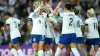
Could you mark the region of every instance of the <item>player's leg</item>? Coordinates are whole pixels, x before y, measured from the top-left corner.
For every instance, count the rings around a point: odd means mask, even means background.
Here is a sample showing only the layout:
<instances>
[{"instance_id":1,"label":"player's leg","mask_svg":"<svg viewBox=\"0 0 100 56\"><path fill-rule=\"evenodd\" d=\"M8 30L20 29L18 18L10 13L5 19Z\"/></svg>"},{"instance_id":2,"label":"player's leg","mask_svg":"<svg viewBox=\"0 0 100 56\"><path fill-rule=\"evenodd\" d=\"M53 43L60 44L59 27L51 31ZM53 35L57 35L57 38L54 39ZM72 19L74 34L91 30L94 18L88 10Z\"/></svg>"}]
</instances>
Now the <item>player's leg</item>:
<instances>
[{"instance_id":1,"label":"player's leg","mask_svg":"<svg viewBox=\"0 0 100 56\"><path fill-rule=\"evenodd\" d=\"M39 35L39 40L38 51L38 56L44 56L44 50L43 52L44 47L44 43L45 37L44 35Z\"/></svg>"},{"instance_id":2,"label":"player's leg","mask_svg":"<svg viewBox=\"0 0 100 56\"><path fill-rule=\"evenodd\" d=\"M38 56L38 36L36 35L32 35L32 47L34 51L34 55L33 53L34 56Z\"/></svg>"},{"instance_id":3,"label":"player's leg","mask_svg":"<svg viewBox=\"0 0 100 56\"><path fill-rule=\"evenodd\" d=\"M70 42L71 49L75 56L80 56L80 55L77 49L76 40L76 34L74 32L73 34L69 34L71 35L69 36L71 41Z\"/></svg>"},{"instance_id":4,"label":"player's leg","mask_svg":"<svg viewBox=\"0 0 100 56\"><path fill-rule=\"evenodd\" d=\"M84 47L84 38L82 37L77 37L77 46L82 55L83 56L85 56Z\"/></svg>"},{"instance_id":5,"label":"player's leg","mask_svg":"<svg viewBox=\"0 0 100 56\"><path fill-rule=\"evenodd\" d=\"M71 49L75 56L80 56L79 52L78 52L76 44L72 43L70 44L71 48Z\"/></svg>"},{"instance_id":6,"label":"player's leg","mask_svg":"<svg viewBox=\"0 0 100 56\"><path fill-rule=\"evenodd\" d=\"M38 43L32 43L32 47L34 51L34 56L38 56Z\"/></svg>"},{"instance_id":7,"label":"player's leg","mask_svg":"<svg viewBox=\"0 0 100 56\"><path fill-rule=\"evenodd\" d=\"M84 49L84 45L82 44L77 44L77 46L82 55L82 56L86 56Z\"/></svg>"},{"instance_id":8,"label":"player's leg","mask_svg":"<svg viewBox=\"0 0 100 56\"><path fill-rule=\"evenodd\" d=\"M50 47L50 42L51 38L45 38L45 55L51 56L50 48L49 45Z\"/></svg>"},{"instance_id":9,"label":"player's leg","mask_svg":"<svg viewBox=\"0 0 100 56\"><path fill-rule=\"evenodd\" d=\"M62 34L62 37L61 37L56 51L55 56L60 56L60 54L61 50L64 48L64 44L65 45L70 41L68 40L67 35L68 34ZM65 40L67 40L69 41L67 41Z\"/></svg>"},{"instance_id":10,"label":"player's leg","mask_svg":"<svg viewBox=\"0 0 100 56\"><path fill-rule=\"evenodd\" d=\"M94 43L95 41L94 45L94 49L96 56L100 55L99 44L99 38L95 38L97 39L94 39Z\"/></svg>"},{"instance_id":11,"label":"player's leg","mask_svg":"<svg viewBox=\"0 0 100 56\"><path fill-rule=\"evenodd\" d=\"M11 51L11 52L14 56L18 56L17 51L13 48L13 44L11 43L9 43L9 48Z\"/></svg>"},{"instance_id":12,"label":"player's leg","mask_svg":"<svg viewBox=\"0 0 100 56\"><path fill-rule=\"evenodd\" d=\"M93 40L91 39L86 39L86 44L87 54L86 52L87 56L90 56L91 44L92 46Z\"/></svg>"},{"instance_id":13,"label":"player's leg","mask_svg":"<svg viewBox=\"0 0 100 56\"><path fill-rule=\"evenodd\" d=\"M66 56L70 56L71 49L69 44L68 46L67 44L66 49Z\"/></svg>"},{"instance_id":14,"label":"player's leg","mask_svg":"<svg viewBox=\"0 0 100 56\"><path fill-rule=\"evenodd\" d=\"M56 43L55 45L55 41L56 40L52 39L52 43L50 45L51 48L50 51L52 55L53 56L54 56L56 48L55 50Z\"/></svg>"},{"instance_id":15,"label":"player's leg","mask_svg":"<svg viewBox=\"0 0 100 56\"><path fill-rule=\"evenodd\" d=\"M56 51L55 56L60 56L60 53L64 46L63 44L58 44L57 50Z\"/></svg>"},{"instance_id":16,"label":"player's leg","mask_svg":"<svg viewBox=\"0 0 100 56\"><path fill-rule=\"evenodd\" d=\"M91 46L86 45L87 53L86 52L87 56L91 56L90 55Z\"/></svg>"},{"instance_id":17,"label":"player's leg","mask_svg":"<svg viewBox=\"0 0 100 56\"><path fill-rule=\"evenodd\" d=\"M19 55L20 56L24 56L24 54L22 50L20 49L19 44L19 38L21 37L18 37L12 40L13 46L17 51L17 52Z\"/></svg>"}]
</instances>

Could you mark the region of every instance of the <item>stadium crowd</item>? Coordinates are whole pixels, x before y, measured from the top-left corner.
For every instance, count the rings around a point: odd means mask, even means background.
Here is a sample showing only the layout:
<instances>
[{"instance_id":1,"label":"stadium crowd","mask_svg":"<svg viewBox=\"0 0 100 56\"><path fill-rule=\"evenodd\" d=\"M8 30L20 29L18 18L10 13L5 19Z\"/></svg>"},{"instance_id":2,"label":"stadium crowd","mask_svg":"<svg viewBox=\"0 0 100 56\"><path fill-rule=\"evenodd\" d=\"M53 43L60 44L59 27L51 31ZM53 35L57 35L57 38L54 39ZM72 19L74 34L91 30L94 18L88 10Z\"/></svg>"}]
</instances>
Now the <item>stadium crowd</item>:
<instances>
[{"instance_id":1,"label":"stadium crowd","mask_svg":"<svg viewBox=\"0 0 100 56\"><path fill-rule=\"evenodd\" d=\"M2 31L3 28L2 28L5 24L6 19L5 18L5 13L7 12L11 12L9 13L13 14L13 17L16 17L24 22L24 26L23 27L20 31L21 31L22 39L21 40L21 44L27 44L27 45L31 43L31 37L30 33L31 29L31 25L29 28L27 25L29 13L33 12L34 10L33 3L36 1L34 0L0 0L0 45L5 45L9 43L10 39L10 37L7 31ZM80 14L79 12L79 16L83 21L83 23L86 18L87 20L87 10L92 7L93 8L94 8L96 15L97 18L99 22L99 26L100 24L100 0L74 0L73 2L73 6L75 6L75 8L79 10ZM45 2L49 2L53 9L57 6L57 3L61 0L49 0L51 1L45 0Z\"/></svg>"}]
</instances>

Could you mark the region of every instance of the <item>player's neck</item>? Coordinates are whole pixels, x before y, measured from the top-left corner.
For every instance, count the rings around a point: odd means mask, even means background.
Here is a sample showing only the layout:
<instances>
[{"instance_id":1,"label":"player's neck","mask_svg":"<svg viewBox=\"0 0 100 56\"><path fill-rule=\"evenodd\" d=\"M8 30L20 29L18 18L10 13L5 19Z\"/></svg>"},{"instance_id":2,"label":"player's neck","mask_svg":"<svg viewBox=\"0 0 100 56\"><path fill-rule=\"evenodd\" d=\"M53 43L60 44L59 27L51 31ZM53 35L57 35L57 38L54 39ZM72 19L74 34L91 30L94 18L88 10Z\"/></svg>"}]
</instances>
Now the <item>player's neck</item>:
<instances>
[{"instance_id":1,"label":"player's neck","mask_svg":"<svg viewBox=\"0 0 100 56\"><path fill-rule=\"evenodd\" d=\"M70 10L65 10L65 12L73 12Z\"/></svg>"},{"instance_id":2,"label":"player's neck","mask_svg":"<svg viewBox=\"0 0 100 56\"><path fill-rule=\"evenodd\" d=\"M89 16L88 16L88 18L94 18Z\"/></svg>"},{"instance_id":3,"label":"player's neck","mask_svg":"<svg viewBox=\"0 0 100 56\"><path fill-rule=\"evenodd\" d=\"M9 16L5 19L8 19L12 17Z\"/></svg>"}]
</instances>

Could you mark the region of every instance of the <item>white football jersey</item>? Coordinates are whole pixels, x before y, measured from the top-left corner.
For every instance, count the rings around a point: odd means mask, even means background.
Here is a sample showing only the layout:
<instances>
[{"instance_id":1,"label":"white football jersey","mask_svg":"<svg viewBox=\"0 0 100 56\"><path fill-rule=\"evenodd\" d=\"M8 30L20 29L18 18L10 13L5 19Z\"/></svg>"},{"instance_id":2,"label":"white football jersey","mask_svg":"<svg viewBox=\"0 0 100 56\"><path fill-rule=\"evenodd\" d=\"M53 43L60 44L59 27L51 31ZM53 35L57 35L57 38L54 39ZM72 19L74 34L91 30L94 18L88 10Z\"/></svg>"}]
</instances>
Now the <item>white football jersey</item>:
<instances>
[{"instance_id":1,"label":"white football jersey","mask_svg":"<svg viewBox=\"0 0 100 56\"><path fill-rule=\"evenodd\" d=\"M45 23L47 15L46 13L41 13L43 14L39 15L36 13L32 12L29 16L28 18L32 18L33 25L32 28L31 34L41 35L45 35Z\"/></svg>"},{"instance_id":2,"label":"white football jersey","mask_svg":"<svg viewBox=\"0 0 100 56\"><path fill-rule=\"evenodd\" d=\"M53 34L54 34L53 31L53 25L51 23L47 22L46 23L46 27L45 25L46 29L46 37L49 38L53 38L54 37Z\"/></svg>"},{"instance_id":3,"label":"white football jersey","mask_svg":"<svg viewBox=\"0 0 100 56\"><path fill-rule=\"evenodd\" d=\"M94 17L90 18L85 21L85 25L86 23L88 26L88 30L87 37L85 37L89 39L94 38L99 38L98 27L98 22L96 18Z\"/></svg>"},{"instance_id":4,"label":"white football jersey","mask_svg":"<svg viewBox=\"0 0 100 56\"><path fill-rule=\"evenodd\" d=\"M54 32L54 36L56 44L58 44L60 39L61 34L58 32Z\"/></svg>"},{"instance_id":5,"label":"white football jersey","mask_svg":"<svg viewBox=\"0 0 100 56\"><path fill-rule=\"evenodd\" d=\"M33 16L34 12L31 12L28 17L29 18L33 18Z\"/></svg>"},{"instance_id":6,"label":"white football jersey","mask_svg":"<svg viewBox=\"0 0 100 56\"><path fill-rule=\"evenodd\" d=\"M58 14L62 17L63 17L63 21L62 30L62 34L64 34L75 33L75 13L73 12L62 12Z\"/></svg>"},{"instance_id":7,"label":"white football jersey","mask_svg":"<svg viewBox=\"0 0 100 56\"><path fill-rule=\"evenodd\" d=\"M77 16L75 16L75 24L76 36L79 37L83 37L81 27L83 24L82 20Z\"/></svg>"},{"instance_id":8,"label":"white football jersey","mask_svg":"<svg viewBox=\"0 0 100 56\"><path fill-rule=\"evenodd\" d=\"M18 38L16 37L21 37L20 31L19 30L19 26L18 25L20 24L20 20L16 18L10 17L10 18L6 20L6 26L8 24L10 27L10 35L11 39Z\"/></svg>"}]
</instances>

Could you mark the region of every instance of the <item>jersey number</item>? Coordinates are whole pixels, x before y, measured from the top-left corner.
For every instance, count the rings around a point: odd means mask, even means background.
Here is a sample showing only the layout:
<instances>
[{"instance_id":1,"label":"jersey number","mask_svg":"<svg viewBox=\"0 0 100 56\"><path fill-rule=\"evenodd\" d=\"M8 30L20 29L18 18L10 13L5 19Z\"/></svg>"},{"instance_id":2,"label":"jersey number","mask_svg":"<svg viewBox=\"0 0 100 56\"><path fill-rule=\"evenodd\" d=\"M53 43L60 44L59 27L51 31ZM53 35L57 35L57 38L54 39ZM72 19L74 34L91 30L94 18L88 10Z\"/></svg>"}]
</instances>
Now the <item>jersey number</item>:
<instances>
[{"instance_id":1,"label":"jersey number","mask_svg":"<svg viewBox=\"0 0 100 56\"><path fill-rule=\"evenodd\" d=\"M41 20L39 20L40 25L41 24Z\"/></svg>"},{"instance_id":2,"label":"jersey number","mask_svg":"<svg viewBox=\"0 0 100 56\"><path fill-rule=\"evenodd\" d=\"M14 20L15 28L17 28L17 24Z\"/></svg>"},{"instance_id":3,"label":"jersey number","mask_svg":"<svg viewBox=\"0 0 100 56\"><path fill-rule=\"evenodd\" d=\"M77 25L75 26L80 27L80 21L77 21Z\"/></svg>"},{"instance_id":4,"label":"jersey number","mask_svg":"<svg viewBox=\"0 0 100 56\"><path fill-rule=\"evenodd\" d=\"M97 27L97 23L94 23L94 29L97 29L98 25Z\"/></svg>"},{"instance_id":5,"label":"jersey number","mask_svg":"<svg viewBox=\"0 0 100 56\"><path fill-rule=\"evenodd\" d=\"M70 20L69 26L72 26L73 19L71 17Z\"/></svg>"}]
</instances>

